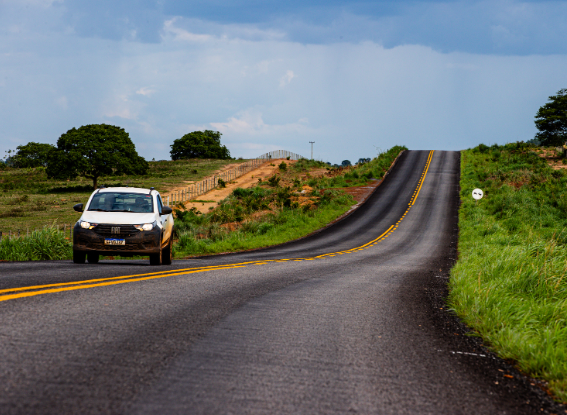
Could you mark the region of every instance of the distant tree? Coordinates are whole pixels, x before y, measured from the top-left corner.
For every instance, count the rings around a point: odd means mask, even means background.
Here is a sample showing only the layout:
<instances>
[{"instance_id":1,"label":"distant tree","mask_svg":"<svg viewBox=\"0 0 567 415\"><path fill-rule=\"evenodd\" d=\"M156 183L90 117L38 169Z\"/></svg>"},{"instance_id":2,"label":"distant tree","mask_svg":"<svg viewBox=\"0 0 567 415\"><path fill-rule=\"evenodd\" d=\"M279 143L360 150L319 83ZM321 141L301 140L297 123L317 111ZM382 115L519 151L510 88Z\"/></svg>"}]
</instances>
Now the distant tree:
<instances>
[{"instance_id":1,"label":"distant tree","mask_svg":"<svg viewBox=\"0 0 567 415\"><path fill-rule=\"evenodd\" d=\"M343 160L341 164L344 167L350 166L352 165L350 161L348 160Z\"/></svg>"},{"instance_id":2,"label":"distant tree","mask_svg":"<svg viewBox=\"0 0 567 415\"><path fill-rule=\"evenodd\" d=\"M562 89L554 96L550 96L548 103L540 107L535 117L535 122L536 126L539 131L534 138L540 141L543 146L558 146L564 144L567 139L567 89Z\"/></svg>"},{"instance_id":3,"label":"distant tree","mask_svg":"<svg viewBox=\"0 0 567 415\"><path fill-rule=\"evenodd\" d=\"M83 176L93 180L93 187L96 188L99 177L110 175L133 174L146 174L149 166L145 159L138 155L128 133L122 128L115 126L103 124L92 124L69 130L58 139L56 149L50 153L46 171L49 178L72 179L78 176Z\"/></svg>"},{"instance_id":4,"label":"distant tree","mask_svg":"<svg viewBox=\"0 0 567 415\"><path fill-rule=\"evenodd\" d=\"M48 159L50 154L55 148L53 145L33 142L30 142L25 145L17 146L17 150L15 156L13 156L13 162L15 167L22 168L34 167L47 166Z\"/></svg>"},{"instance_id":5,"label":"distant tree","mask_svg":"<svg viewBox=\"0 0 567 415\"><path fill-rule=\"evenodd\" d=\"M15 150L10 149L6 151L5 150L5 154L2 160L2 168L11 167L15 166L14 165L14 160Z\"/></svg>"},{"instance_id":6,"label":"distant tree","mask_svg":"<svg viewBox=\"0 0 567 415\"><path fill-rule=\"evenodd\" d=\"M178 139L174 140L170 152L172 160L197 158L218 159L230 159L230 152L225 146L221 145L220 138L222 133L209 130L203 131L196 131L189 133Z\"/></svg>"}]
</instances>

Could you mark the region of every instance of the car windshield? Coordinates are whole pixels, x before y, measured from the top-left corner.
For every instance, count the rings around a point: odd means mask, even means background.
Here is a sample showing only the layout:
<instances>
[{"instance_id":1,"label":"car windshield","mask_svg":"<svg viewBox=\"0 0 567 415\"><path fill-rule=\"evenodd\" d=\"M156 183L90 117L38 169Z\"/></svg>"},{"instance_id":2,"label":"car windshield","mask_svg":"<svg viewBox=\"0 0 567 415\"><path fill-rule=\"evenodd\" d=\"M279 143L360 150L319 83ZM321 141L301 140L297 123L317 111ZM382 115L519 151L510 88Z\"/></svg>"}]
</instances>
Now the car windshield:
<instances>
[{"instance_id":1,"label":"car windshield","mask_svg":"<svg viewBox=\"0 0 567 415\"><path fill-rule=\"evenodd\" d=\"M96 193L93 197L87 210L90 211L117 212L148 213L153 212L153 203L151 195L147 194L131 193L106 192L102 193Z\"/></svg>"}]
</instances>

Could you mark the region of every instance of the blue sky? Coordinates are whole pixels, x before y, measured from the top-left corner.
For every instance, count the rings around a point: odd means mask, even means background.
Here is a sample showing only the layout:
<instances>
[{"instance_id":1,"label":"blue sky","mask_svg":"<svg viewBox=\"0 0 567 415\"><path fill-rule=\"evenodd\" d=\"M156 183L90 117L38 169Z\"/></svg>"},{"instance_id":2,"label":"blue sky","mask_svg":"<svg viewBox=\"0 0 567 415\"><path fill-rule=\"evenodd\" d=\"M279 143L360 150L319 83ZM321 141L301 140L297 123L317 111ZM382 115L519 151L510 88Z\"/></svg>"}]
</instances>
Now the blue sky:
<instances>
[{"instance_id":1,"label":"blue sky","mask_svg":"<svg viewBox=\"0 0 567 415\"><path fill-rule=\"evenodd\" d=\"M212 129L223 132L222 140L236 157L253 157L274 149L285 149L309 156L309 141L315 141L315 158L333 162L372 156L380 149L403 143L411 149L438 149L457 150L483 143L502 143L533 138L536 131L533 121L537 109L546 102L548 96L567 86L567 1L308 1L212 0L202 1L96 0L0 0L0 153L31 141L55 144L59 136L71 128L94 123L119 125L128 131L140 154L148 159L168 159L172 141L193 130Z\"/></svg>"}]
</instances>

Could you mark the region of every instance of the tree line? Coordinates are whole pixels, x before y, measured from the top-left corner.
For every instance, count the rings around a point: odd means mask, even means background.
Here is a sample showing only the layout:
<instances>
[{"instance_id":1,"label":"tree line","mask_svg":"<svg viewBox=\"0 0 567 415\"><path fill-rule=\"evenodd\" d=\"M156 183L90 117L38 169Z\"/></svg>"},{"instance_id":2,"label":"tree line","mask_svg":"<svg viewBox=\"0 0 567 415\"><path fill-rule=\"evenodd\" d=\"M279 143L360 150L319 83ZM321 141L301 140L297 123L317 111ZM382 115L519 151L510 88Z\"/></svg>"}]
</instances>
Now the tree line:
<instances>
[{"instance_id":1,"label":"tree line","mask_svg":"<svg viewBox=\"0 0 567 415\"><path fill-rule=\"evenodd\" d=\"M54 179L74 179L80 175L93 181L93 188L97 188L98 178L109 175L146 175L150 166L144 158L138 155L134 144L125 130L121 127L104 124L92 124L77 128L73 128L60 136L56 145L33 142L18 147L14 155L7 160L9 165L18 168L45 167L47 176ZM230 159L230 152L220 141L222 133L209 130L191 132L173 142L170 153L172 160L197 158L218 159Z\"/></svg>"}]
</instances>

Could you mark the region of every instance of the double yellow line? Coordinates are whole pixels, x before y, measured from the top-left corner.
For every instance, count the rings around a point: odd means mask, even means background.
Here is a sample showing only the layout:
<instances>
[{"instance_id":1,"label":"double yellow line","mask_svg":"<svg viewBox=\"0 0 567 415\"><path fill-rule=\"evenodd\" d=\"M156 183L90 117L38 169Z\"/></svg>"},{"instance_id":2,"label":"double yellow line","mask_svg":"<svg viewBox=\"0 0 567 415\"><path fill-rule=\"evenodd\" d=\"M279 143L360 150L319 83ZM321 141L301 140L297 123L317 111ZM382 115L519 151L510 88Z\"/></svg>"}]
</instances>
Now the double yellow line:
<instances>
[{"instance_id":1,"label":"double yellow line","mask_svg":"<svg viewBox=\"0 0 567 415\"><path fill-rule=\"evenodd\" d=\"M148 280L188 274L239 268L243 268L255 265L264 265L270 263L277 263L291 261L304 261L320 259L357 252L372 247L392 234L410 210L418 196L426 176L434 151L430 151L427 162L417 187L413 194L408 207L405 212L395 225L391 225L383 234L363 245L343 251L333 252L311 257L252 261L233 264L189 268L132 275L87 280L75 282L60 283L4 289L0 290L0 302L15 299L68 291L72 291Z\"/></svg>"}]
</instances>

